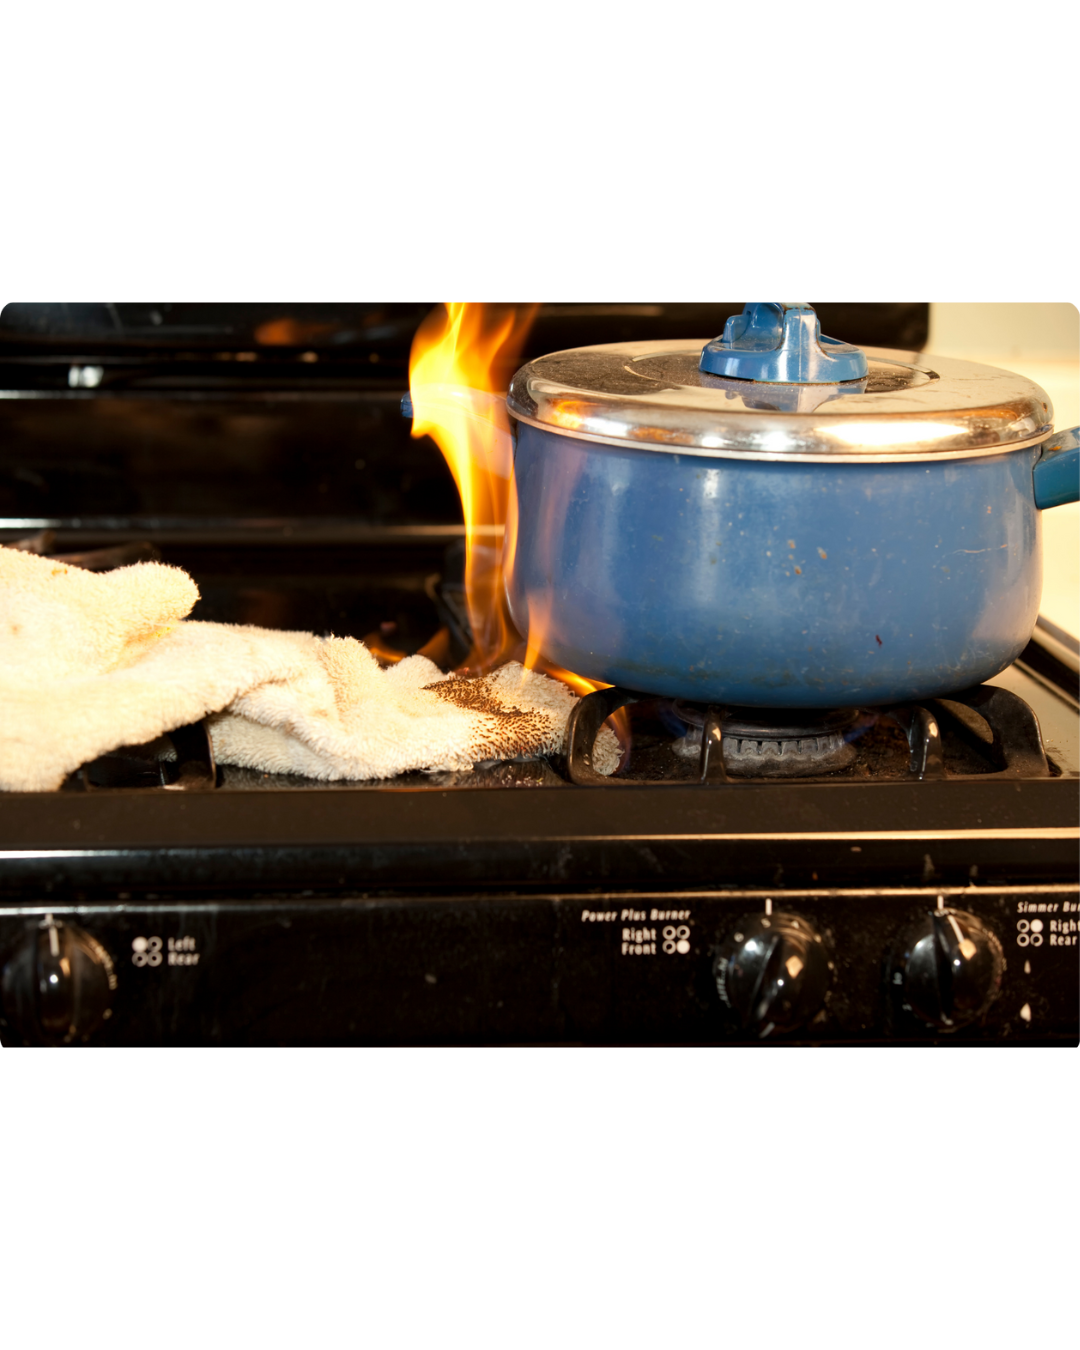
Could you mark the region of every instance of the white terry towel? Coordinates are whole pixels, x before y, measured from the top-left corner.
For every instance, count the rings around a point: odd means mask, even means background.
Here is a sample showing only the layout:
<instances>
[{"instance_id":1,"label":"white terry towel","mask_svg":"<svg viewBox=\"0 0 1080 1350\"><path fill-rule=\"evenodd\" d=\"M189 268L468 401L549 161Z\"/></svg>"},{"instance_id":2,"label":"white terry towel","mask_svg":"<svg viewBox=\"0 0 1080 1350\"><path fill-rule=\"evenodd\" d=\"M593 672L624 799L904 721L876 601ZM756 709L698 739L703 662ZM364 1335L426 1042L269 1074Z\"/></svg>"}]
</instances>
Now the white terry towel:
<instances>
[{"instance_id":1,"label":"white terry towel","mask_svg":"<svg viewBox=\"0 0 1080 1350\"><path fill-rule=\"evenodd\" d=\"M474 680L448 676L420 655L383 670L363 644L351 639L184 620L199 597L194 581L179 568L146 562L98 574L29 553L0 547L0 790L53 791L78 766L121 746L146 744L174 728L207 718L217 762L322 779L373 780L408 772L463 769L483 760L531 756L563 750L567 717L578 699L565 685L514 663ZM612 773L619 759L616 737L605 727L594 748L594 763L601 772Z\"/></svg>"}]
</instances>

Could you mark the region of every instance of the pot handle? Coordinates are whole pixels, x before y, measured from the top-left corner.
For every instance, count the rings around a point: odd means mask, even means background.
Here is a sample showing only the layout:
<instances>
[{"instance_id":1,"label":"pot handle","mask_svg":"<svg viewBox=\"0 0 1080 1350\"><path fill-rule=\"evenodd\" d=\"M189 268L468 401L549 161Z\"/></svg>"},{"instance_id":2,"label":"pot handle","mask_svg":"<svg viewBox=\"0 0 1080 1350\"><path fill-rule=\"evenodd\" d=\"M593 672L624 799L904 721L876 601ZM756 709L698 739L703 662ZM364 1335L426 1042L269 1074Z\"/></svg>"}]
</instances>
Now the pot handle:
<instances>
[{"instance_id":1,"label":"pot handle","mask_svg":"<svg viewBox=\"0 0 1080 1350\"><path fill-rule=\"evenodd\" d=\"M1054 433L1042 446L1042 452L1033 469L1035 503L1039 510L1077 501L1080 497L1080 426Z\"/></svg>"}]
</instances>

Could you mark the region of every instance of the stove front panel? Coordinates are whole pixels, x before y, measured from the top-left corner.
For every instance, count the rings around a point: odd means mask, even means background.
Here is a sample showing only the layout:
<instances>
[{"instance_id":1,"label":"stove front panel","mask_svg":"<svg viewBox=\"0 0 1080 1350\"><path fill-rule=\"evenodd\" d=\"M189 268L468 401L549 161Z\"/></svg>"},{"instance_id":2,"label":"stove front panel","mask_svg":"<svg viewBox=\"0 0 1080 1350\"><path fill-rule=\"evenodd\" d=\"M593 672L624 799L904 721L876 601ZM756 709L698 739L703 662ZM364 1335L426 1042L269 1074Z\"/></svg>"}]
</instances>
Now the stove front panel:
<instances>
[{"instance_id":1,"label":"stove front panel","mask_svg":"<svg viewBox=\"0 0 1080 1350\"><path fill-rule=\"evenodd\" d=\"M300 895L269 901L201 898L163 903L132 895L76 905L10 907L0 915L0 959L4 964L3 1044L203 1045L489 1043L1046 1043L1078 1044L1080 895L1075 884L1038 886L766 891L330 899ZM959 986L945 991L957 1006L951 1028L916 966L925 957L932 982L950 978L950 962L978 973L980 941L1000 964L999 990L983 1013ZM63 997L49 993L54 971L57 985L82 979L74 1032L65 1027ZM771 934L785 925L795 947L771 945ZM823 999L806 980L815 962L823 981Z\"/></svg>"}]
</instances>

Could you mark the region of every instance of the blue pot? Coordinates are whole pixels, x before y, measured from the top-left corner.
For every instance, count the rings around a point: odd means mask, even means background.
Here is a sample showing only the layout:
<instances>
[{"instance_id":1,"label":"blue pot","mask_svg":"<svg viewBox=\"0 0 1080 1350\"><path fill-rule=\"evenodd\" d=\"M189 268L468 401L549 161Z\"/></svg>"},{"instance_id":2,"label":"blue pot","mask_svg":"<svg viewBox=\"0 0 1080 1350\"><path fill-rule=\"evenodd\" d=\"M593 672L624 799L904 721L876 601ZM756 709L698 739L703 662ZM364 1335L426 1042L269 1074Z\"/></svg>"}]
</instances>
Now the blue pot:
<instances>
[{"instance_id":1,"label":"blue pot","mask_svg":"<svg viewBox=\"0 0 1080 1350\"><path fill-rule=\"evenodd\" d=\"M602 443L523 422L517 424L514 463L516 497L506 529L507 595L513 620L549 660L598 681L673 698L769 708L870 706L947 694L989 679L1006 668L1026 646L1037 618L1042 578L1039 505L1075 499L1076 445L1042 459L1047 442L983 456L886 462L729 458Z\"/></svg>"}]
</instances>

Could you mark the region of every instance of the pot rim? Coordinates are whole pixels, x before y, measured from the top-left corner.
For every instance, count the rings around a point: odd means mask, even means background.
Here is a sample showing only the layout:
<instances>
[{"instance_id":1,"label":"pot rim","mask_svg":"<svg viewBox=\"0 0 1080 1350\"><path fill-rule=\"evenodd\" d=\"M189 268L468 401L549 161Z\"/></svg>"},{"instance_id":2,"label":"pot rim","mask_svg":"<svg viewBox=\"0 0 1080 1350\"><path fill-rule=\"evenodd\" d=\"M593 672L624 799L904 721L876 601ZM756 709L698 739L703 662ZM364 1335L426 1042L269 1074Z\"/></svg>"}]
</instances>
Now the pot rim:
<instances>
[{"instance_id":1,"label":"pot rim","mask_svg":"<svg viewBox=\"0 0 1080 1350\"><path fill-rule=\"evenodd\" d=\"M924 451L878 453L873 451L830 452L764 451L702 447L688 444L658 443L581 432L553 426L510 410L511 419L560 437L627 450L635 450L647 453L664 452L677 456L700 458L802 463L910 463L978 458L983 459L1040 445L1052 434L1043 429L1028 439L1003 445L975 447L963 450L930 452Z\"/></svg>"},{"instance_id":2,"label":"pot rim","mask_svg":"<svg viewBox=\"0 0 1080 1350\"><path fill-rule=\"evenodd\" d=\"M1036 446L1053 433L1053 408L1046 392L1023 376L978 363L882 349L865 348L872 365L870 391L857 385L812 386L820 400L811 410L784 411L774 405L791 389L745 381L717 381L696 371L699 340L612 344L549 354L521 368L511 382L506 405L511 417L545 431L597 444L711 458L875 463L980 458Z\"/></svg>"}]
</instances>

